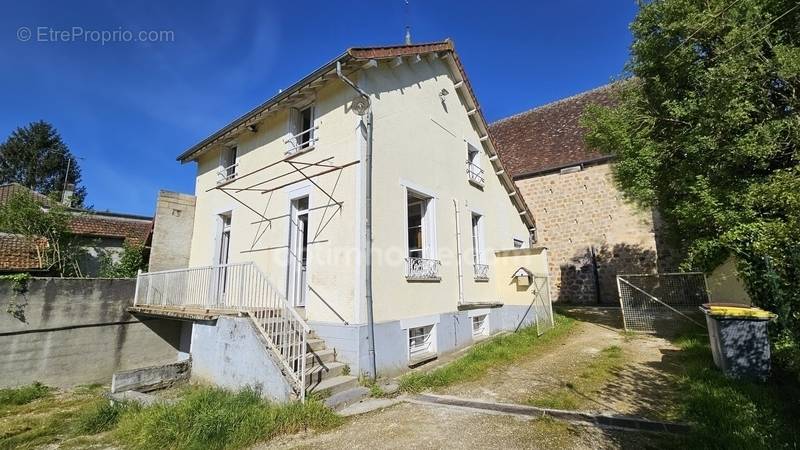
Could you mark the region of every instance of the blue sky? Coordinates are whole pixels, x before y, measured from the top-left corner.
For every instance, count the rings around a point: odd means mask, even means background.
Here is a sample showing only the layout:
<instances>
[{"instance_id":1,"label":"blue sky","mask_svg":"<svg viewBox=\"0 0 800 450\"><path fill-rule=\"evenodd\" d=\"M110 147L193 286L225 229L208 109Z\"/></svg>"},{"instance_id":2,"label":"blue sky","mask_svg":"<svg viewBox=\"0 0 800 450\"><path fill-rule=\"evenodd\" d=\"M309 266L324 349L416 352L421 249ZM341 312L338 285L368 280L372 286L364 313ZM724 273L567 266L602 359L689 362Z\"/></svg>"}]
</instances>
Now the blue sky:
<instances>
[{"instance_id":1,"label":"blue sky","mask_svg":"<svg viewBox=\"0 0 800 450\"><path fill-rule=\"evenodd\" d=\"M351 46L402 43L406 16L403 0L315 2L239 1L47 1L31 0L5 3L0 21L0 54L4 60L0 76L0 139L5 139L15 127L40 119L54 124L71 150L82 159L84 183L89 191L87 203L98 209L151 215L159 188L193 193L194 166L176 163L176 155ZM411 1L408 15L415 42L453 38L488 120L492 121L605 83L621 74L631 40L628 25L636 13L634 0L582 0L509 2L493 1ZM94 42L92 32L159 30L173 31L172 42ZM46 29L71 31L80 26L85 34L75 42L54 42ZM30 41L19 40L20 26L31 30Z\"/></svg>"}]
</instances>

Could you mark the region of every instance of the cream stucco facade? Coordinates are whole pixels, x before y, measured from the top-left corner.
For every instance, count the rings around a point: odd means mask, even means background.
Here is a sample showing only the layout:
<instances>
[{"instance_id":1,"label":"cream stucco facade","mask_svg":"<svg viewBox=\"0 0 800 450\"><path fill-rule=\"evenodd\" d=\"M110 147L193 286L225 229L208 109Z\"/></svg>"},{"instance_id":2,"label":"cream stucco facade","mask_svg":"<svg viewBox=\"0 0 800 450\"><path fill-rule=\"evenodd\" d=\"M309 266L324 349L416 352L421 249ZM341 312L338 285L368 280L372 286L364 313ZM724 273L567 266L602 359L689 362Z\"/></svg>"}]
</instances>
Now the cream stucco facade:
<instances>
[{"instance_id":1,"label":"cream stucco facade","mask_svg":"<svg viewBox=\"0 0 800 450\"><path fill-rule=\"evenodd\" d=\"M456 232L456 206L459 220L463 293L464 302L503 303L494 281L512 275L498 272L495 251L529 245L529 232L482 149L480 138L458 93L447 61L437 58L396 66L384 63L351 75L370 95L374 117L373 164L373 294L376 323L455 311L459 304L458 247ZM310 175L324 168L307 169L302 163L355 164L308 181L282 159L286 159L288 110L274 112L259 124L256 132L248 132L197 157L196 208L189 266L204 266L218 264L222 215L230 215L229 263L254 261L278 288L286 289L289 254L290 200L307 195L309 199L306 317L309 321L363 323L367 320L364 293L364 262L365 158L366 140L362 119L349 108L355 91L335 78L321 87L306 103L314 105L315 148L289 160ZM430 258L441 262L436 281L410 281L406 278L407 190L430 197L431 233L425 237L436 245ZM286 185L266 193L255 190L227 193L217 190L222 152L235 145L238 177L263 168L257 175L237 181L236 188L269 189L277 185ZM480 214L481 262L488 265L488 280L475 280L473 263L472 214ZM485 170L483 187L470 182L466 170L468 145L481 151L475 162Z\"/></svg>"},{"instance_id":2,"label":"cream stucco facade","mask_svg":"<svg viewBox=\"0 0 800 450\"><path fill-rule=\"evenodd\" d=\"M531 246L533 217L498 158L486 124L450 42L383 48L352 49L184 153L178 160L197 163L196 203L188 266L200 267L253 262L282 296L301 313L316 336L335 349L336 358L358 373L374 369L387 373L402 371L422 355L445 353L468 345L484 335L533 323L534 287L515 287L511 276L520 266L533 273L547 272L547 249ZM373 326L369 327L367 275L371 275ZM367 192L371 192L371 236L367 236ZM225 279L224 292L239 292L236 279ZM359 88L369 100L369 113L359 106ZM297 151L297 140L308 135L308 145ZM374 348L375 364L370 364L368 346ZM366 162L371 141L372 171ZM366 184L371 173L371 190Z\"/></svg>"}]
</instances>

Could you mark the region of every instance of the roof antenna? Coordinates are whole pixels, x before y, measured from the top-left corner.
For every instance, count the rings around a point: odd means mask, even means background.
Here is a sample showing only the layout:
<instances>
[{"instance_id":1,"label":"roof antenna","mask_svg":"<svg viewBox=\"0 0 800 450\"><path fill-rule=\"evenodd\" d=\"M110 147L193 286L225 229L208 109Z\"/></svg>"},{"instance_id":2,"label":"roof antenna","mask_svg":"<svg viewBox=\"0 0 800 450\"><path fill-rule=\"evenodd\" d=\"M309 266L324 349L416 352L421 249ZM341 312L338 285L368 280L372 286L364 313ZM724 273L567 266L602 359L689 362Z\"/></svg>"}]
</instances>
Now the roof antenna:
<instances>
[{"instance_id":1,"label":"roof antenna","mask_svg":"<svg viewBox=\"0 0 800 450\"><path fill-rule=\"evenodd\" d=\"M405 0L405 14L406 18L405 35L405 45L411 45L412 43L410 22L410 18L409 9L410 9L409 0Z\"/></svg>"}]
</instances>

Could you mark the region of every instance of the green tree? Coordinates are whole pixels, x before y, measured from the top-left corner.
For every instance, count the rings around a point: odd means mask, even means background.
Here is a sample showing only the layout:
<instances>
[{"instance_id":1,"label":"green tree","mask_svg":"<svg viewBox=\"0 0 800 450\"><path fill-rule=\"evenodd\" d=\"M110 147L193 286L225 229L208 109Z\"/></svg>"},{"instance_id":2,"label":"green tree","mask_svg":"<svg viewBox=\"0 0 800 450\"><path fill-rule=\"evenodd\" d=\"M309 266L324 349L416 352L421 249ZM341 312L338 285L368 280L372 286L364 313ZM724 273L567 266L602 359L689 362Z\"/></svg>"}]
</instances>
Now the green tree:
<instances>
[{"instance_id":1,"label":"green tree","mask_svg":"<svg viewBox=\"0 0 800 450\"><path fill-rule=\"evenodd\" d=\"M135 278L139 269L146 271L147 266L145 246L137 244L130 244L126 242L123 246L123 251L115 257L108 252L104 253L101 258L101 263L100 276L108 278Z\"/></svg>"},{"instance_id":2,"label":"green tree","mask_svg":"<svg viewBox=\"0 0 800 450\"><path fill-rule=\"evenodd\" d=\"M87 190L81 184L81 170L76 159L53 126L41 120L16 129L0 146L0 183L16 182L43 194L59 198L64 188L65 182L75 185L73 200L73 206L83 205Z\"/></svg>"},{"instance_id":3,"label":"green tree","mask_svg":"<svg viewBox=\"0 0 800 450\"><path fill-rule=\"evenodd\" d=\"M45 208L36 201L33 196L25 193L17 193L0 206L0 232L15 234L22 236L35 251L40 267L45 270L54 272L63 277L78 277L82 275L78 262L85 252L76 236L69 231L69 224L74 215L57 203Z\"/></svg>"},{"instance_id":4,"label":"green tree","mask_svg":"<svg viewBox=\"0 0 800 450\"><path fill-rule=\"evenodd\" d=\"M584 118L588 144L605 152L616 154L615 177L623 192L641 205L657 207L670 228L673 242L686 253L685 266L709 270L731 254L737 256L740 271L755 302L780 314L781 324L800 338L800 123L800 4L795 0L660 0L640 3L640 11L631 26L634 38L627 70L632 79L618 85L619 102L613 108L591 107Z\"/></svg>"}]
</instances>

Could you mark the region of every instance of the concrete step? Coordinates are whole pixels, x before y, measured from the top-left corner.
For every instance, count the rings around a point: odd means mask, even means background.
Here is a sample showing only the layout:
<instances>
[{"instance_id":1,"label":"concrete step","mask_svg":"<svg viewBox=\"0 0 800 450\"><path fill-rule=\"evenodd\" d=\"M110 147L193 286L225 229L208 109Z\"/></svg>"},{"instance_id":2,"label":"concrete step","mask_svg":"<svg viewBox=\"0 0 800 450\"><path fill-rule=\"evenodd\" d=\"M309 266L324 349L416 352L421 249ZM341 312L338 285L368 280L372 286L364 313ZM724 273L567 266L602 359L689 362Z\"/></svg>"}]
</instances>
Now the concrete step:
<instances>
[{"instance_id":1,"label":"concrete step","mask_svg":"<svg viewBox=\"0 0 800 450\"><path fill-rule=\"evenodd\" d=\"M352 375L340 375L335 377L325 379L317 383L312 384L307 388L307 392L317 394L324 397L328 397L335 394L358 386L358 378Z\"/></svg>"},{"instance_id":2,"label":"concrete step","mask_svg":"<svg viewBox=\"0 0 800 450\"><path fill-rule=\"evenodd\" d=\"M321 339L318 338L314 339L308 339L306 340L308 349L309 350L314 352L324 350L326 349L326 342Z\"/></svg>"},{"instance_id":3,"label":"concrete step","mask_svg":"<svg viewBox=\"0 0 800 450\"><path fill-rule=\"evenodd\" d=\"M308 352L306 355L306 363L307 369L321 363L327 363L335 361L335 351L332 349L324 349L319 351L313 352Z\"/></svg>"},{"instance_id":4,"label":"concrete step","mask_svg":"<svg viewBox=\"0 0 800 450\"><path fill-rule=\"evenodd\" d=\"M343 374L344 371L347 364L335 361L333 361L306 368L306 383L309 385L320 382L325 379L335 377Z\"/></svg>"},{"instance_id":5,"label":"concrete step","mask_svg":"<svg viewBox=\"0 0 800 450\"><path fill-rule=\"evenodd\" d=\"M335 410L340 410L349 406L360 402L371 394L368 388L361 386L357 386L352 388L336 393L325 399L324 404L328 407Z\"/></svg>"}]
</instances>

